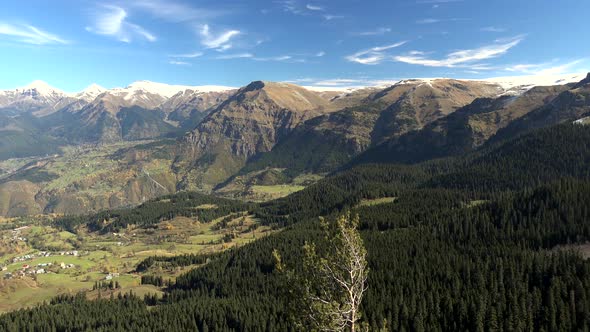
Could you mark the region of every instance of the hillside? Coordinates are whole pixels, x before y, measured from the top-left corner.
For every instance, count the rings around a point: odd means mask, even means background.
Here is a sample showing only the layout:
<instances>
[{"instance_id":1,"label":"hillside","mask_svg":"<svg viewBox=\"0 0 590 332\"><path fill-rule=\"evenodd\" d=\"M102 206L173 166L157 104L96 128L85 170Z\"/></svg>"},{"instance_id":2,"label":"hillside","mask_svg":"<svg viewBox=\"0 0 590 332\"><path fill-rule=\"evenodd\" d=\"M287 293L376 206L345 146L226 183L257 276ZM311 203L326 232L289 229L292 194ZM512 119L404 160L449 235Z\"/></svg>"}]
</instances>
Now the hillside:
<instances>
[{"instance_id":1,"label":"hillside","mask_svg":"<svg viewBox=\"0 0 590 332\"><path fill-rule=\"evenodd\" d=\"M544 87L535 87L519 95L505 95L495 98L481 98L449 115L432 122L421 129L410 132L382 143L382 144L374 147L359 157L355 162L417 162L437 158L462 154L471 151L485 143L500 130L535 110L551 102L563 92L571 88L566 85Z\"/></svg>"},{"instance_id":2,"label":"hillside","mask_svg":"<svg viewBox=\"0 0 590 332\"><path fill-rule=\"evenodd\" d=\"M184 182L184 188L198 188L202 190L208 190L237 172L249 158L259 153L269 151L282 139L301 123L306 120L326 112L329 102L315 93L292 84L263 82L253 82L239 91L209 114L192 132L185 136L181 144L181 152L176 166L189 170Z\"/></svg>"},{"instance_id":3,"label":"hillside","mask_svg":"<svg viewBox=\"0 0 590 332\"><path fill-rule=\"evenodd\" d=\"M415 80L401 81L387 88L371 92L355 106L350 106L342 110L308 120L296 128L270 151L253 157L240 172L240 176L270 168L282 168L292 178L303 173L326 173L335 170L372 146L376 145L390 137L397 137L413 130L419 129L469 103L477 98L495 96L502 90L499 86L485 82L474 82L454 80L438 79L429 81ZM217 192L228 192L222 186ZM232 181L224 186L236 186Z\"/></svg>"}]
</instances>

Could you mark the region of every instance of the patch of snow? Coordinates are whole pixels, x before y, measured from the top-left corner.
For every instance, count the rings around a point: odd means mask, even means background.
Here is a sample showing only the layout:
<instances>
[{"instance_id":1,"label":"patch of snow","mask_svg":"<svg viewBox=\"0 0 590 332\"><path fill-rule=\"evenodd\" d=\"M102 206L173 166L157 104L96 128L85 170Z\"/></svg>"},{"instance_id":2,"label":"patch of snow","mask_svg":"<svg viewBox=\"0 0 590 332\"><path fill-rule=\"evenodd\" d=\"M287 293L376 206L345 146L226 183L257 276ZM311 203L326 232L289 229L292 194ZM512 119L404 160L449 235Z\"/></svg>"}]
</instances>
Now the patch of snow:
<instances>
[{"instance_id":1,"label":"patch of snow","mask_svg":"<svg viewBox=\"0 0 590 332\"><path fill-rule=\"evenodd\" d=\"M219 92L226 91L236 89L232 87L211 85L199 86L171 85L159 83L148 81L138 81L129 85L125 90L129 90L131 92L139 92L137 91L145 92L153 94L160 95L166 98L170 98L180 92L187 90L192 90L196 92Z\"/></svg>"},{"instance_id":2,"label":"patch of snow","mask_svg":"<svg viewBox=\"0 0 590 332\"><path fill-rule=\"evenodd\" d=\"M104 92L108 90L96 84L92 84L82 91L74 95L73 96L73 97L84 100L88 102L90 102L96 98L98 96Z\"/></svg>"},{"instance_id":3,"label":"patch of snow","mask_svg":"<svg viewBox=\"0 0 590 332\"><path fill-rule=\"evenodd\" d=\"M47 83L43 81L39 80L36 80L26 86L21 88L17 88L16 91L21 92L25 92L33 90L36 90L37 93L44 96L50 96L56 94L60 94L64 95L65 93L62 91L51 86Z\"/></svg>"},{"instance_id":4,"label":"patch of snow","mask_svg":"<svg viewBox=\"0 0 590 332\"><path fill-rule=\"evenodd\" d=\"M340 92L347 93L354 92L354 91L367 88L363 86L345 87L321 86L301 86L304 88L310 91L319 92Z\"/></svg>"},{"instance_id":5,"label":"patch of snow","mask_svg":"<svg viewBox=\"0 0 590 332\"><path fill-rule=\"evenodd\" d=\"M510 90L515 88L528 90L529 89L536 86L544 86L561 85L578 82L582 80L586 77L587 73L570 73L572 74L550 75L537 75L521 76L499 77L480 80L481 81L489 82L497 84L506 90Z\"/></svg>"}]
</instances>

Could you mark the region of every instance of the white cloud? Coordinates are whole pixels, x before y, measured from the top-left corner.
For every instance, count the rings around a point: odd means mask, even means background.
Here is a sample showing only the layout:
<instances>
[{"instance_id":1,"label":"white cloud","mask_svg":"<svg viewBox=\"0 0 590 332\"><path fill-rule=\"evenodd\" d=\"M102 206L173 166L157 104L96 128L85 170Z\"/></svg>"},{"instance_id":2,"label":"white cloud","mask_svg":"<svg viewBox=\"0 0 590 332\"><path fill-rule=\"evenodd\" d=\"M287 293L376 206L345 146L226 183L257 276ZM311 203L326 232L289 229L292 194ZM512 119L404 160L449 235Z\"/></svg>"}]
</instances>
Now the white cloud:
<instances>
[{"instance_id":1,"label":"white cloud","mask_svg":"<svg viewBox=\"0 0 590 332\"><path fill-rule=\"evenodd\" d=\"M0 22L0 35L8 36L10 38L23 43L39 45L52 44L67 44L68 42L60 37L54 34L49 33L31 25L17 25L4 23Z\"/></svg>"},{"instance_id":2,"label":"white cloud","mask_svg":"<svg viewBox=\"0 0 590 332\"><path fill-rule=\"evenodd\" d=\"M212 49L217 49L223 51L231 48L231 39L241 33L239 30L228 30L215 34L210 31L210 26L206 24L202 26L200 33L201 37L201 44L207 48Z\"/></svg>"},{"instance_id":3,"label":"white cloud","mask_svg":"<svg viewBox=\"0 0 590 332\"><path fill-rule=\"evenodd\" d=\"M283 10L283 11L292 13L297 15L302 13L302 11L295 0L282 0L280 1L274 1L279 4L280 4Z\"/></svg>"},{"instance_id":4,"label":"white cloud","mask_svg":"<svg viewBox=\"0 0 590 332\"><path fill-rule=\"evenodd\" d=\"M324 9L325 8L316 5L308 4L307 3L306 7L308 10L315 11L323 11Z\"/></svg>"},{"instance_id":5,"label":"white cloud","mask_svg":"<svg viewBox=\"0 0 590 332\"><path fill-rule=\"evenodd\" d=\"M195 58L203 56L205 54L202 52L196 52L192 53L180 54L175 55L171 55L170 57L177 58Z\"/></svg>"},{"instance_id":6,"label":"white cloud","mask_svg":"<svg viewBox=\"0 0 590 332\"><path fill-rule=\"evenodd\" d=\"M432 24L441 22L441 20L440 19L426 18L428 19L424 19L418 20L415 22L418 24Z\"/></svg>"},{"instance_id":7,"label":"white cloud","mask_svg":"<svg viewBox=\"0 0 590 332\"><path fill-rule=\"evenodd\" d=\"M352 34L354 35L359 36L370 36L383 35L392 31L390 28L381 27L371 31L367 31L356 33Z\"/></svg>"},{"instance_id":8,"label":"white cloud","mask_svg":"<svg viewBox=\"0 0 590 332\"><path fill-rule=\"evenodd\" d=\"M459 2L463 2L465 0L420 0L416 2L419 4L443 4Z\"/></svg>"},{"instance_id":9,"label":"white cloud","mask_svg":"<svg viewBox=\"0 0 590 332\"><path fill-rule=\"evenodd\" d=\"M137 24L131 23L126 21L128 14L126 10L120 7L111 5L105 5L100 12L95 15L94 20L95 20L94 25L86 28L87 31L97 34L115 37L117 40L128 43L132 41L136 37L140 37L148 41L153 42L157 40L156 36Z\"/></svg>"},{"instance_id":10,"label":"white cloud","mask_svg":"<svg viewBox=\"0 0 590 332\"><path fill-rule=\"evenodd\" d=\"M399 47L407 43L407 41L403 41L394 44L383 46L374 47L367 50L363 50L351 55L347 56L346 58L348 61L366 65L374 65L379 64L383 61L389 57L384 51L394 48Z\"/></svg>"},{"instance_id":11,"label":"white cloud","mask_svg":"<svg viewBox=\"0 0 590 332\"><path fill-rule=\"evenodd\" d=\"M250 53L239 53L237 54L227 54L218 56L217 59L225 60L230 59L234 59L253 58L254 56L254 55Z\"/></svg>"},{"instance_id":12,"label":"white cloud","mask_svg":"<svg viewBox=\"0 0 590 332\"><path fill-rule=\"evenodd\" d=\"M343 15L339 15L325 14L327 15L323 15L324 19L328 21L336 19L341 19L345 17Z\"/></svg>"},{"instance_id":13,"label":"white cloud","mask_svg":"<svg viewBox=\"0 0 590 332\"><path fill-rule=\"evenodd\" d=\"M275 61L279 62L292 60L298 62L300 62L297 60L292 58L294 57L287 55L282 55L284 56L266 57L257 57L253 58L253 60L258 61Z\"/></svg>"},{"instance_id":14,"label":"white cloud","mask_svg":"<svg viewBox=\"0 0 590 332\"><path fill-rule=\"evenodd\" d=\"M492 26L487 26L489 27L484 27L480 29L481 31L488 32L506 32L506 30L507 29L498 27Z\"/></svg>"},{"instance_id":15,"label":"white cloud","mask_svg":"<svg viewBox=\"0 0 590 332\"><path fill-rule=\"evenodd\" d=\"M175 65L188 66L192 65L189 63L184 61L170 60L169 63L170 64Z\"/></svg>"},{"instance_id":16,"label":"white cloud","mask_svg":"<svg viewBox=\"0 0 590 332\"><path fill-rule=\"evenodd\" d=\"M416 21L416 24L424 24L422 25L429 24L433 24L445 22L450 22L467 21L471 19L463 18L457 18L441 19L431 18L427 18L425 19L421 19Z\"/></svg>"},{"instance_id":17,"label":"white cloud","mask_svg":"<svg viewBox=\"0 0 590 332\"><path fill-rule=\"evenodd\" d=\"M181 22L215 17L225 14L222 11L199 8L192 7L184 4L175 2L168 0L134 0L132 1L126 1L130 6L150 12L153 16L174 22Z\"/></svg>"},{"instance_id":18,"label":"white cloud","mask_svg":"<svg viewBox=\"0 0 590 332\"><path fill-rule=\"evenodd\" d=\"M326 55L326 52L322 51L321 51L317 53L316 52L316 57L322 57Z\"/></svg>"},{"instance_id":19,"label":"white cloud","mask_svg":"<svg viewBox=\"0 0 590 332\"><path fill-rule=\"evenodd\" d=\"M394 60L399 62L430 67L456 67L468 64L473 68L478 65L473 65L473 63L479 61L497 57L506 53L512 48L519 44L525 37L518 36L508 40L498 40L493 44L474 49L461 50L450 53L443 59L430 59L424 56L424 53L418 53L419 51L410 52L406 55L395 56ZM479 66L479 68L483 68L483 66Z\"/></svg>"}]
</instances>

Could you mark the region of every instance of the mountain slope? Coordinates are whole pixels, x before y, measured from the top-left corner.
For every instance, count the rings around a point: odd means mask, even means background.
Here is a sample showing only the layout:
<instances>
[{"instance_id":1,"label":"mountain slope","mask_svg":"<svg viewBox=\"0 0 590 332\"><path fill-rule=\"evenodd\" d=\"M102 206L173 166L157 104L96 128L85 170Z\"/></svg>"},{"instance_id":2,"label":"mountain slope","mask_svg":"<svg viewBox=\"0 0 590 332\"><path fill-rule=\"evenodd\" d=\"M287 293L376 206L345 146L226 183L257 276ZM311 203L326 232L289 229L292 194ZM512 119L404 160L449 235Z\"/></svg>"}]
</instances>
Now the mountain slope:
<instances>
[{"instance_id":1,"label":"mountain slope","mask_svg":"<svg viewBox=\"0 0 590 332\"><path fill-rule=\"evenodd\" d=\"M398 137L393 138L372 148L357 158L356 163L365 162L417 162L430 159L462 154L472 150L483 144L499 130L536 109L548 103L561 93L570 88L566 85L545 87L535 87L518 96L506 95L495 98L481 98L449 115L432 122L420 130L412 131Z\"/></svg>"},{"instance_id":2,"label":"mountain slope","mask_svg":"<svg viewBox=\"0 0 590 332\"><path fill-rule=\"evenodd\" d=\"M332 171L344 164L360 153L390 137L397 137L411 130L419 129L480 97L494 96L503 91L496 85L488 83L440 79L434 80L412 80L402 81L388 88L371 93L359 102L360 106L348 107L343 110L309 120L297 128L270 152L256 157L241 171L245 173L271 167L288 168L291 173L309 172L320 173Z\"/></svg>"},{"instance_id":3,"label":"mountain slope","mask_svg":"<svg viewBox=\"0 0 590 332\"><path fill-rule=\"evenodd\" d=\"M205 190L235 174L245 163L250 158L258 153L270 151L276 144L302 122L328 111L329 102L315 93L295 85L283 83L276 83L257 81L241 89L229 99L220 105L199 124L196 129L186 136L181 144L182 152L176 165L180 168L189 169L191 174L185 181L186 186L197 184Z\"/></svg>"},{"instance_id":4,"label":"mountain slope","mask_svg":"<svg viewBox=\"0 0 590 332\"><path fill-rule=\"evenodd\" d=\"M493 137L491 141L497 141L513 137L533 129L546 127L565 122L572 122L586 116L590 115L590 72L585 79L574 85L569 89L560 94L550 102L534 111L511 123Z\"/></svg>"}]
</instances>

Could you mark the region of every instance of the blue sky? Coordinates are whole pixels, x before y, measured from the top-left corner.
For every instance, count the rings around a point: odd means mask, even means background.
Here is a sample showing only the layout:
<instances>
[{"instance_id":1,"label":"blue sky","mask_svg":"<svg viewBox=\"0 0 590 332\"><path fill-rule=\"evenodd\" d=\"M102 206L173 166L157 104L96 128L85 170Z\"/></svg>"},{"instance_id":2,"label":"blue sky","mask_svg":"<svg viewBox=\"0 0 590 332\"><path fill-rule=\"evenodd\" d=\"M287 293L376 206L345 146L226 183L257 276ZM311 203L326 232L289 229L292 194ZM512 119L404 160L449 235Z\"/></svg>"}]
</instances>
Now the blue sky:
<instances>
[{"instance_id":1,"label":"blue sky","mask_svg":"<svg viewBox=\"0 0 590 332\"><path fill-rule=\"evenodd\" d=\"M106 87L125 86L136 80L149 80L173 84L200 85L210 84L240 86L254 80L290 81L305 85L364 85L386 80L421 77L483 78L503 76L581 72L590 69L590 37L587 24L590 1L570 0L314 0L191 1L187 0L51 0L30 0L26 1L3 1L0 16L0 90L25 85L34 80L43 80L66 91L77 91L94 82Z\"/></svg>"}]
</instances>

